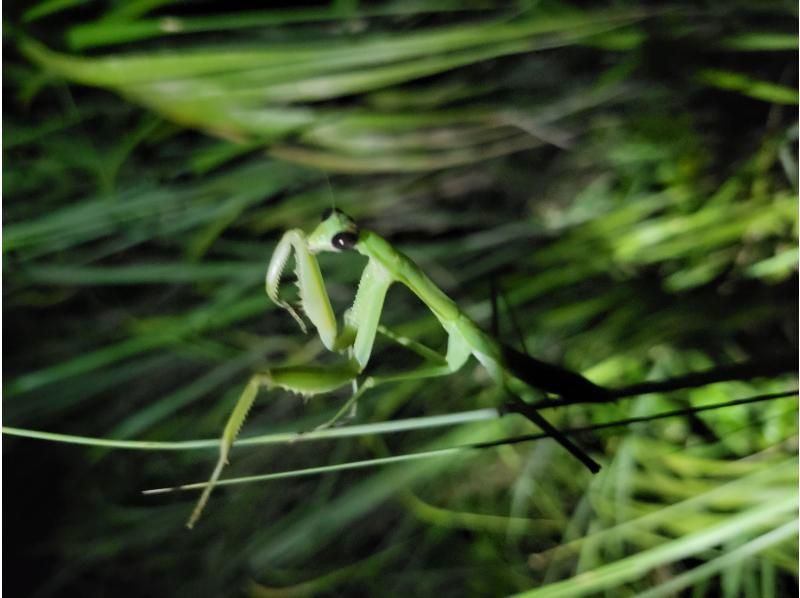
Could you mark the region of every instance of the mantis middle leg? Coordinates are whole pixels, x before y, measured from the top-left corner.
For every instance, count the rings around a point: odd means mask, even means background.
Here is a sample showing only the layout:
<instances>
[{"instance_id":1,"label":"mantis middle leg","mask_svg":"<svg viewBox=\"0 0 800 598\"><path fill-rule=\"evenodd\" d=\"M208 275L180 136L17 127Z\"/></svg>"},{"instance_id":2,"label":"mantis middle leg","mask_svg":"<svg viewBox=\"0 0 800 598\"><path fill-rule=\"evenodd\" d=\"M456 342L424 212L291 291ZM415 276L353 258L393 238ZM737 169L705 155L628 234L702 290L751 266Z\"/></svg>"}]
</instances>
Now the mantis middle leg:
<instances>
[{"instance_id":1,"label":"mantis middle leg","mask_svg":"<svg viewBox=\"0 0 800 598\"><path fill-rule=\"evenodd\" d=\"M253 375L242 392L227 421L220 440L219 455L218 460L207 485L204 489L187 523L187 527L191 529L200 517L224 467L228 462L228 457L232 446L253 405L261 387L269 389L280 388L306 396L310 396L330 392L353 382L359 374L358 368L353 362L339 367L291 366L275 368Z\"/></svg>"},{"instance_id":2,"label":"mantis middle leg","mask_svg":"<svg viewBox=\"0 0 800 598\"><path fill-rule=\"evenodd\" d=\"M357 402L366 391L384 383L424 379L449 375L460 369L470 356L470 349L458 338L453 336L449 337L447 353L443 355L418 342L399 335L384 327L380 327L380 332L386 337L416 353L422 357L424 362L415 368L407 371L378 376L369 376L364 379L356 391L331 419L314 429L322 430L333 426L355 406Z\"/></svg>"}]
</instances>

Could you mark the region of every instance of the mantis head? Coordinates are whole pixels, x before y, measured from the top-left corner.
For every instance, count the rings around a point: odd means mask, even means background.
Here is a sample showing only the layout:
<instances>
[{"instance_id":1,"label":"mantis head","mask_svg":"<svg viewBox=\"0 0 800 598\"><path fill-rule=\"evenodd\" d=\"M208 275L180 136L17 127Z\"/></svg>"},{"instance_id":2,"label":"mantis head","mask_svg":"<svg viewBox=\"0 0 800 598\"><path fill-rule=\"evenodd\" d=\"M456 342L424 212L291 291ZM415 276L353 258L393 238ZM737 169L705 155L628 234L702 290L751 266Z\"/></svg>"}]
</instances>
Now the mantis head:
<instances>
[{"instance_id":1,"label":"mantis head","mask_svg":"<svg viewBox=\"0 0 800 598\"><path fill-rule=\"evenodd\" d=\"M326 251L337 252L353 249L358 240L359 229L354 220L336 208L324 211L322 221L308 237L308 243L309 251L313 254Z\"/></svg>"}]
</instances>

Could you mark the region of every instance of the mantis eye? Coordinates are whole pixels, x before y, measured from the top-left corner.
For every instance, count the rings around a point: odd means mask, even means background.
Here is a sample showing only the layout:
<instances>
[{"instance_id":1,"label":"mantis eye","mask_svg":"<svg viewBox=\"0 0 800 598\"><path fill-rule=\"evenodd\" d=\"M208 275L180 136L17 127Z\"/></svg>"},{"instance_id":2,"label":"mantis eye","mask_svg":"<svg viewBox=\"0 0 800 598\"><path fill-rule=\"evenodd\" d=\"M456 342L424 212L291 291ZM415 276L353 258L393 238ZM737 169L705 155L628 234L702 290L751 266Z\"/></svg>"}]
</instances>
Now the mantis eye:
<instances>
[{"instance_id":1,"label":"mantis eye","mask_svg":"<svg viewBox=\"0 0 800 598\"><path fill-rule=\"evenodd\" d=\"M358 235L356 233L348 232L342 232L335 235L332 240L332 246L338 250L343 250L352 249L355 245L358 239Z\"/></svg>"}]
</instances>

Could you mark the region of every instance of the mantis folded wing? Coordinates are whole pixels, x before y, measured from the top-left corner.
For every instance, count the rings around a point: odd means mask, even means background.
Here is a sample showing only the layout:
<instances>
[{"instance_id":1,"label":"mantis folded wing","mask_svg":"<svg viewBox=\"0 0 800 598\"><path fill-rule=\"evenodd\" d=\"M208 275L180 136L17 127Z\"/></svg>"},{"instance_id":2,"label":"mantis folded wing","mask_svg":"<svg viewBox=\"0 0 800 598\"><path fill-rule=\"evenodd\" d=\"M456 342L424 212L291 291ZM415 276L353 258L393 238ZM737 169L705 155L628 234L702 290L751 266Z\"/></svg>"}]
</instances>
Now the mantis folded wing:
<instances>
[{"instance_id":1,"label":"mantis folded wing","mask_svg":"<svg viewBox=\"0 0 800 598\"><path fill-rule=\"evenodd\" d=\"M503 388L519 393L537 386L550 390L547 385L537 384L535 372L565 372L536 360L526 361L524 356L501 344L485 333L405 255L375 233L360 229L350 217L335 209L325 213L322 221L309 236L296 229L285 232L272 257L266 274L266 291L271 300L288 311L305 332L305 323L291 305L279 297L280 278L293 249L302 311L316 329L327 350L346 352L349 358L343 365L331 367L307 366L278 367L254 375L247 384L227 422L221 438L218 462L187 524L191 529L198 520L228 458L229 452L261 387L281 388L307 396L330 392L342 386L353 385L357 390L346 404L327 425L331 425L368 389L385 382L447 375L461 368L471 355L485 367L494 381ZM389 376L368 377L357 383L370 358L386 293L394 282L404 284L430 309L449 336L447 350L444 356L414 341L384 332L423 357L424 363L411 371ZM339 331L315 256L319 252L338 252L354 250L368 258L353 305L345 314L343 331ZM517 398L507 409L526 416L554 438L592 471L599 471L599 466L526 403ZM600 390L578 375L566 372L566 382L559 380L555 391L578 379L578 388Z\"/></svg>"}]
</instances>

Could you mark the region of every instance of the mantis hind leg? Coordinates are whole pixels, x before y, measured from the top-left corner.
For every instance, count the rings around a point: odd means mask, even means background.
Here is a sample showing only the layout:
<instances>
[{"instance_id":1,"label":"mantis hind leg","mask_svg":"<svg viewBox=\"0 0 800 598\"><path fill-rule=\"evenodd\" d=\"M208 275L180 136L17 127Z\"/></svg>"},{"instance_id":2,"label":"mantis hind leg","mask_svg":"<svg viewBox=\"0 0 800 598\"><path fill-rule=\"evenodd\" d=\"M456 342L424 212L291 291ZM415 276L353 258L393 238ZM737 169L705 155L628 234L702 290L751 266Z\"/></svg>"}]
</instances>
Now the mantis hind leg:
<instances>
[{"instance_id":1,"label":"mantis hind leg","mask_svg":"<svg viewBox=\"0 0 800 598\"><path fill-rule=\"evenodd\" d=\"M228 459L231 448L257 397L259 389L263 386L269 389L280 388L306 396L326 393L352 382L358 374L357 366L351 364L338 367L289 366L265 371L252 376L245 387L228 419L220 439L219 457L211 476L200 497L187 523L188 528L193 528L201 515Z\"/></svg>"},{"instance_id":2,"label":"mantis hind leg","mask_svg":"<svg viewBox=\"0 0 800 598\"><path fill-rule=\"evenodd\" d=\"M470 356L469 348L454 336L450 336L447 353L443 355L416 341L398 334L385 327L381 326L377 329L382 335L422 357L424 362L412 370L378 376L367 376L345 404L341 407L331 419L316 428L315 431L323 430L332 427L355 408L359 399L369 389L385 383L424 379L449 375L461 368Z\"/></svg>"}]
</instances>

